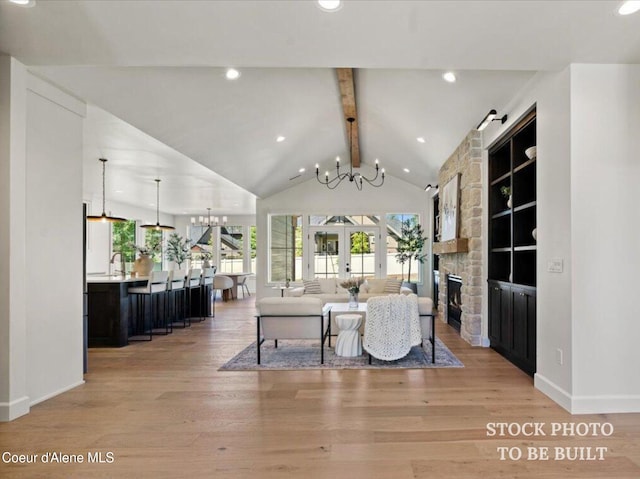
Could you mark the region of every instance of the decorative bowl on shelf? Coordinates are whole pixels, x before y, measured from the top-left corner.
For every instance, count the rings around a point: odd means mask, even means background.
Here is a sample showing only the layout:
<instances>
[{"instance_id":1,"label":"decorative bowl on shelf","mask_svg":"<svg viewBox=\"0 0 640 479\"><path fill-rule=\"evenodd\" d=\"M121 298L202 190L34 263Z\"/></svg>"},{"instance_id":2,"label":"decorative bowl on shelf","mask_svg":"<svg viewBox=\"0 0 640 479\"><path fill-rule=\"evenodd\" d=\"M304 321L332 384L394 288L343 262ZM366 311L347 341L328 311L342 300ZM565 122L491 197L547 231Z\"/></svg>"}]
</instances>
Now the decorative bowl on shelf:
<instances>
[{"instance_id":1,"label":"decorative bowl on shelf","mask_svg":"<svg viewBox=\"0 0 640 479\"><path fill-rule=\"evenodd\" d=\"M535 146L531 146L533 147L530 147L525 150L525 154L529 159L533 159L536 158L537 154L537 147Z\"/></svg>"}]
</instances>

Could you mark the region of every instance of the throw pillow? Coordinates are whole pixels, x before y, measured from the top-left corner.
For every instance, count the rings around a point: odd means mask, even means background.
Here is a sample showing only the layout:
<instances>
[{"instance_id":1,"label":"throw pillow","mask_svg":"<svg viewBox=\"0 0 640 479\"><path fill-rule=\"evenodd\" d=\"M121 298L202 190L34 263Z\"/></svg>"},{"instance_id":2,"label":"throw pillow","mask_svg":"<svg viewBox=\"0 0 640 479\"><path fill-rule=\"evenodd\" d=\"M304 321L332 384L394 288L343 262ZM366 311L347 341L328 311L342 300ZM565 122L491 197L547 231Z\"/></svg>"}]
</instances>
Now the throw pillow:
<instances>
[{"instance_id":1,"label":"throw pillow","mask_svg":"<svg viewBox=\"0 0 640 479\"><path fill-rule=\"evenodd\" d=\"M319 283L322 293L335 294L336 292L336 280L333 278L314 278Z\"/></svg>"},{"instance_id":2,"label":"throw pillow","mask_svg":"<svg viewBox=\"0 0 640 479\"><path fill-rule=\"evenodd\" d=\"M384 289L384 293L391 294L399 294L400 292L402 281L391 279L387 279L385 285Z\"/></svg>"},{"instance_id":3,"label":"throw pillow","mask_svg":"<svg viewBox=\"0 0 640 479\"><path fill-rule=\"evenodd\" d=\"M367 279L368 286L369 290L370 293L375 294L381 294L385 292L386 279Z\"/></svg>"},{"instance_id":4,"label":"throw pillow","mask_svg":"<svg viewBox=\"0 0 640 479\"><path fill-rule=\"evenodd\" d=\"M320 283L316 280L303 280L305 294L321 294L322 292L320 285Z\"/></svg>"}]
</instances>

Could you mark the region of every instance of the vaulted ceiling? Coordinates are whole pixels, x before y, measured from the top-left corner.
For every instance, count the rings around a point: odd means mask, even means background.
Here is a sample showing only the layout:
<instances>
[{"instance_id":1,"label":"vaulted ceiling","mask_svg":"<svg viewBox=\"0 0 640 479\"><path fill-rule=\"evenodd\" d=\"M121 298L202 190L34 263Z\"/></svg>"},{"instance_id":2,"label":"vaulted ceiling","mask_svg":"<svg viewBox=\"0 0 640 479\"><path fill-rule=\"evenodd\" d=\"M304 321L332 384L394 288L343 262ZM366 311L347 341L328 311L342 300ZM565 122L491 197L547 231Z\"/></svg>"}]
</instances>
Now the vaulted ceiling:
<instances>
[{"instance_id":1,"label":"vaulted ceiling","mask_svg":"<svg viewBox=\"0 0 640 479\"><path fill-rule=\"evenodd\" d=\"M640 63L640 14L621 17L615 12L619 2L601 1L512 2L500 1L346 1L338 12L325 13L312 1L148 1L40 1L31 9L0 3L0 50L30 66L31 70L108 113L89 110L101 118L89 121L85 189L99 185L97 158L101 151L110 155L111 199L139 204L141 195L155 197L154 176L163 175L164 211L177 214L210 208L222 214L253 212L253 195L264 197L312 177L317 162L323 170L331 168L337 156L348 159L348 145L335 67L354 67L362 164L367 169L377 157L388 172L420 187L436 181L438 169L468 131L476 126L491 107L500 110L539 71L560 70L570 63ZM115 189L123 182L139 182L137 190L117 196ZM241 70L240 79L230 82L223 74L228 66ZM453 84L442 81L443 72L453 70L459 79ZM150 146L151 136L169 147ZM192 171L182 161L198 162ZM116 117L130 124L117 127ZM153 155L135 153L153 150ZM287 139L276 143L279 134Z\"/></svg>"}]
</instances>

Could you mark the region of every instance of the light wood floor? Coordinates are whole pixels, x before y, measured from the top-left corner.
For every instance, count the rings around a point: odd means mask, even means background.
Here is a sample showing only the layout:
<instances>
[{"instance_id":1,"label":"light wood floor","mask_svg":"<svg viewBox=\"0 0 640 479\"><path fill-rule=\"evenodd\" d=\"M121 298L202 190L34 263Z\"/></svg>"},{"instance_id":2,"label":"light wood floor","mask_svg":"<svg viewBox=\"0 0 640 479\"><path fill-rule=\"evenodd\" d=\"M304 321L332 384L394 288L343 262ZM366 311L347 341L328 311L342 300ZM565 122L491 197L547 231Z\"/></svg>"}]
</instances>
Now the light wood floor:
<instances>
[{"instance_id":1,"label":"light wood floor","mask_svg":"<svg viewBox=\"0 0 640 479\"><path fill-rule=\"evenodd\" d=\"M572 416L532 387L532 380L490 349L471 348L445 324L436 325L440 337L466 366L460 369L404 370L351 370L267 372L218 372L218 367L255 339L254 298L217 304L216 318L164 337L118 349L90 349L90 370L84 385L32 408L31 414L9 423L0 424L0 453L41 454L48 452L82 455L112 452L116 460L110 464L48 464L10 465L0 462L0 478L45 477L290 478L557 478L640 478L640 414ZM546 422L546 432L550 432L550 422L611 422L616 429L612 437L486 437L487 422L530 422ZM608 447L603 461L527 461L527 446L571 447ZM526 453L521 461L500 461L497 447L521 447Z\"/></svg>"}]
</instances>

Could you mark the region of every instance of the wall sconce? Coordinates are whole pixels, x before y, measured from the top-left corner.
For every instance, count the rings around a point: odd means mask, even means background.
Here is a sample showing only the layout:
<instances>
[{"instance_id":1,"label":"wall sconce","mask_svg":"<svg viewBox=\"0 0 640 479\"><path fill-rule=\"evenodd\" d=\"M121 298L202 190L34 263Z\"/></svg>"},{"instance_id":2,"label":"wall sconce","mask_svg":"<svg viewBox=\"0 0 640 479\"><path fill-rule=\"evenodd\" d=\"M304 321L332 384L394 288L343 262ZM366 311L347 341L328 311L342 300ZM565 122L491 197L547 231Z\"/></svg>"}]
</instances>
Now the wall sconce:
<instances>
[{"instance_id":1,"label":"wall sconce","mask_svg":"<svg viewBox=\"0 0 640 479\"><path fill-rule=\"evenodd\" d=\"M495 109L492 109L484 118L477 127L477 130L480 131L484 130L492 121L500 121L503 125L507 119L507 114L506 114L500 118L497 118L497 113Z\"/></svg>"},{"instance_id":2,"label":"wall sconce","mask_svg":"<svg viewBox=\"0 0 640 479\"><path fill-rule=\"evenodd\" d=\"M433 189L437 189L438 187L437 183L436 185L434 185L429 184L423 189L428 192L429 191L433 188Z\"/></svg>"}]
</instances>

